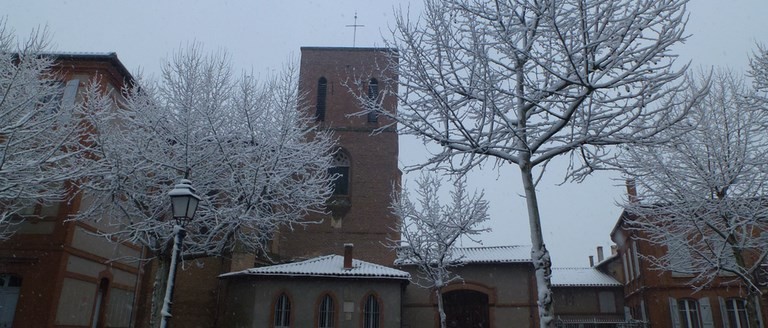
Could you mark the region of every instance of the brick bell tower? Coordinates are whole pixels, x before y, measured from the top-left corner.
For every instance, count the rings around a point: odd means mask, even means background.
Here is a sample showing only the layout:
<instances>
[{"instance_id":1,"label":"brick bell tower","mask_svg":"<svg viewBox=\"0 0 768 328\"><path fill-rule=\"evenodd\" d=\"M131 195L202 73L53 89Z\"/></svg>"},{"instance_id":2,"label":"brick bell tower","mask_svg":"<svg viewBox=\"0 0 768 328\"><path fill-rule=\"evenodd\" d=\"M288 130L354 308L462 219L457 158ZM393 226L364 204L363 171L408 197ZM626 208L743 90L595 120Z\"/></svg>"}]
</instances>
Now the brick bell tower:
<instances>
[{"instance_id":1,"label":"brick bell tower","mask_svg":"<svg viewBox=\"0 0 768 328\"><path fill-rule=\"evenodd\" d=\"M272 250L284 260L306 258L330 254L339 254L344 248L344 243L353 243L355 258L384 265L391 266L395 258L395 252L383 246L391 239L399 239L399 234L393 230L397 221L389 209L393 187L400 185L401 173L398 167L398 135L394 126L374 135L372 131L392 123L387 118L374 115L350 115L362 111L361 105L352 93L367 95L387 111L395 112L398 100L391 94L397 92L396 73L388 64L395 53L393 49L377 48L302 47L299 83L300 92L304 93L312 115L322 129L331 130L338 143L339 149L335 152L333 172L341 177L334 182L334 195L327 204L329 215L314 215L306 218L311 221L322 221L317 224L309 224L305 227L296 226L293 231L284 227L276 236Z\"/></svg>"}]
</instances>

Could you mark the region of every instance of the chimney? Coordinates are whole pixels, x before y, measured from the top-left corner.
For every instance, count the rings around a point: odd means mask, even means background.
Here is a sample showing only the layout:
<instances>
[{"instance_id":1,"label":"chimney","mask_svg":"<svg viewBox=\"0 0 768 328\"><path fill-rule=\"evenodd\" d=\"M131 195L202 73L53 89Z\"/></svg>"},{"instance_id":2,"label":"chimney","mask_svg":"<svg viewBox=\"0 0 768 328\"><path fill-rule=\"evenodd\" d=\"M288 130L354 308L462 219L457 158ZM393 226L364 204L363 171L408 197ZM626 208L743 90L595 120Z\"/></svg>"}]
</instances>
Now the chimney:
<instances>
[{"instance_id":1,"label":"chimney","mask_svg":"<svg viewBox=\"0 0 768 328\"><path fill-rule=\"evenodd\" d=\"M346 270L352 269L353 249L354 245L351 243L345 243L344 246L344 259L343 268Z\"/></svg>"},{"instance_id":2,"label":"chimney","mask_svg":"<svg viewBox=\"0 0 768 328\"><path fill-rule=\"evenodd\" d=\"M589 263L590 267L594 267L594 256L590 255L589 258Z\"/></svg>"},{"instance_id":3,"label":"chimney","mask_svg":"<svg viewBox=\"0 0 768 328\"><path fill-rule=\"evenodd\" d=\"M603 247L601 246L597 246L597 253L598 263L602 262L604 260Z\"/></svg>"},{"instance_id":4,"label":"chimney","mask_svg":"<svg viewBox=\"0 0 768 328\"><path fill-rule=\"evenodd\" d=\"M626 182L626 186L627 192L628 202L634 204L638 202L637 192L635 180L633 179L627 179Z\"/></svg>"}]
</instances>

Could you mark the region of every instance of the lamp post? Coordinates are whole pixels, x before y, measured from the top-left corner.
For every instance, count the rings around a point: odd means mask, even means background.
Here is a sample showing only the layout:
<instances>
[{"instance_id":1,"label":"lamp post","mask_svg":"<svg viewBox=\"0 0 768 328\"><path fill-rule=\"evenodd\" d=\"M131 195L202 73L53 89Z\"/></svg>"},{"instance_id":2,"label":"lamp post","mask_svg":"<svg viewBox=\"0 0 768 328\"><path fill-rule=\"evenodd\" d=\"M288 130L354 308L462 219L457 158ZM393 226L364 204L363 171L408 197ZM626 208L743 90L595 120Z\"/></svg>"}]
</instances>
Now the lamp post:
<instances>
[{"instance_id":1,"label":"lamp post","mask_svg":"<svg viewBox=\"0 0 768 328\"><path fill-rule=\"evenodd\" d=\"M160 328L166 328L169 326L168 322L171 317L171 307L177 266L177 262L181 254L182 242L186 234L185 227L188 222L192 220L201 197L196 195L190 181L182 178L168 194L171 199L173 217L175 221L173 230L174 236L174 241L163 306L161 312L162 317Z\"/></svg>"}]
</instances>

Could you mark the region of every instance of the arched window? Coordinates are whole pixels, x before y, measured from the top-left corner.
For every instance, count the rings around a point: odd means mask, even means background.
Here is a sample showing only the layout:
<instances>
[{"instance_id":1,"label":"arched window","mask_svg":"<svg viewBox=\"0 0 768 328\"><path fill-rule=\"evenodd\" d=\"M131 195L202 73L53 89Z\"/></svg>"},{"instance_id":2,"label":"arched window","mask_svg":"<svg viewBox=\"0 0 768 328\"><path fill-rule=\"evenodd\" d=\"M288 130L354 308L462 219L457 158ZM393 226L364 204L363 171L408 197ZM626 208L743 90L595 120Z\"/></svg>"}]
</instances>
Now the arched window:
<instances>
[{"instance_id":1,"label":"arched window","mask_svg":"<svg viewBox=\"0 0 768 328\"><path fill-rule=\"evenodd\" d=\"M379 302L375 295L369 294L365 299L364 303L363 312L363 328L380 328L380 318L381 316Z\"/></svg>"},{"instance_id":2,"label":"arched window","mask_svg":"<svg viewBox=\"0 0 768 328\"><path fill-rule=\"evenodd\" d=\"M317 92L317 97L316 112L315 114L317 121L324 121L325 119L326 108L327 88L327 80L325 77L321 77L318 81Z\"/></svg>"},{"instance_id":3,"label":"arched window","mask_svg":"<svg viewBox=\"0 0 768 328\"><path fill-rule=\"evenodd\" d=\"M378 82L375 78L371 78L369 82L368 87L368 96L371 106L376 106L378 99L379 93ZM378 122L378 113L372 110L376 107L372 107L370 112L367 115L368 122Z\"/></svg>"},{"instance_id":4,"label":"arched window","mask_svg":"<svg viewBox=\"0 0 768 328\"><path fill-rule=\"evenodd\" d=\"M325 294L322 298L318 310L318 328L331 328L335 327L335 310L333 298L329 294Z\"/></svg>"},{"instance_id":5,"label":"arched window","mask_svg":"<svg viewBox=\"0 0 768 328\"><path fill-rule=\"evenodd\" d=\"M290 314L291 306L290 301L288 297L285 293L281 293L277 298L275 302L274 309L274 328L290 328Z\"/></svg>"},{"instance_id":6,"label":"arched window","mask_svg":"<svg viewBox=\"0 0 768 328\"><path fill-rule=\"evenodd\" d=\"M730 328L749 328L749 323L746 307L746 302L744 299L736 298L730 298L725 301L725 306L727 314L727 320Z\"/></svg>"},{"instance_id":7,"label":"arched window","mask_svg":"<svg viewBox=\"0 0 768 328\"><path fill-rule=\"evenodd\" d=\"M490 327L489 300L489 296L482 292L462 289L443 293L444 310L446 315L446 321L449 327L473 327L486 328Z\"/></svg>"},{"instance_id":8,"label":"arched window","mask_svg":"<svg viewBox=\"0 0 768 328\"><path fill-rule=\"evenodd\" d=\"M329 174L336 177L333 182L333 195L349 195L349 189L350 161L346 151L345 153L341 148L334 153L332 166L329 170Z\"/></svg>"},{"instance_id":9,"label":"arched window","mask_svg":"<svg viewBox=\"0 0 768 328\"><path fill-rule=\"evenodd\" d=\"M8 274L0 274L0 327L10 327L12 326L19 294L20 288L22 281L20 276Z\"/></svg>"}]
</instances>

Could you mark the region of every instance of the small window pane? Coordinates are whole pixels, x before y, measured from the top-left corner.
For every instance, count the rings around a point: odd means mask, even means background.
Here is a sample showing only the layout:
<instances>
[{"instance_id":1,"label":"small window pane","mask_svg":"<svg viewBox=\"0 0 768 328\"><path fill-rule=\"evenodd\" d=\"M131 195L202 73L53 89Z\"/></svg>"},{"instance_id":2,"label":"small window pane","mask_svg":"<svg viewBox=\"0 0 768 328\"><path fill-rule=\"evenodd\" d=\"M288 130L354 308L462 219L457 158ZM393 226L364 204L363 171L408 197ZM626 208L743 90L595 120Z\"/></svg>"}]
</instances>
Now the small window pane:
<instances>
[{"instance_id":1,"label":"small window pane","mask_svg":"<svg viewBox=\"0 0 768 328\"><path fill-rule=\"evenodd\" d=\"M334 327L334 304L333 300L331 296L326 294L321 301L318 316L318 328L330 328Z\"/></svg>"},{"instance_id":2,"label":"small window pane","mask_svg":"<svg viewBox=\"0 0 768 328\"><path fill-rule=\"evenodd\" d=\"M734 298L726 300L726 306L729 325L732 328L748 328L749 324L746 307L746 301L743 299L739 299Z\"/></svg>"},{"instance_id":3,"label":"small window pane","mask_svg":"<svg viewBox=\"0 0 768 328\"><path fill-rule=\"evenodd\" d=\"M374 295L369 295L366 300L364 308L364 328L379 328L379 322L380 314L378 301Z\"/></svg>"},{"instance_id":4,"label":"small window pane","mask_svg":"<svg viewBox=\"0 0 768 328\"><path fill-rule=\"evenodd\" d=\"M328 171L329 175L336 176L333 182L333 195L349 195L349 179L350 181L349 171L350 163L349 158L343 150L339 150L334 154L332 166Z\"/></svg>"},{"instance_id":5,"label":"small window pane","mask_svg":"<svg viewBox=\"0 0 768 328\"><path fill-rule=\"evenodd\" d=\"M327 82L326 78L322 77L318 80L317 92L316 117L317 121L324 121L325 119L326 108L327 88Z\"/></svg>"},{"instance_id":6,"label":"small window pane","mask_svg":"<svg viewBox=\"0 0 768 328\"><path fill-rule=\"evenodd\" d=\"M681 327L686 328L700 328L701 326L698 307L698 301L691 299L683 299L678 301L678 310L680 318Z\"/></svg>"},{"instance_id":7,"label":"small window pane","mask_svg":"<svg viewBox=\"0 0 768 328\"><path fill-rule=\"evenodd\" d=\"M370 79L368 87L368 96L371 106L376 106L378 100L379 92L378 83L376 79ZM378 114L376 111L372 111L367 114L368 122L378 122ZM374 107L370 108L374 110Z\"/></svg>"},{"instance_id":8,"label":"small window pane","mask_svg":"<svg viewBox=\"0 0 768 328\"><path fill-rule=\"evenodd\" d=\"M281 294L278 298L275 304L274 315L274 328L290 328L290 302L286 294Z\"/></svg>"}]
</instances>

